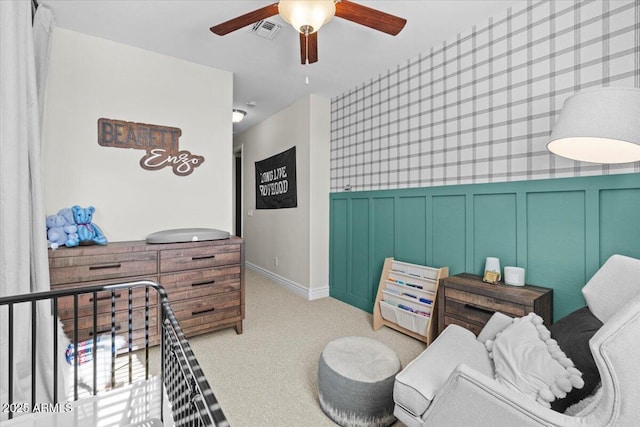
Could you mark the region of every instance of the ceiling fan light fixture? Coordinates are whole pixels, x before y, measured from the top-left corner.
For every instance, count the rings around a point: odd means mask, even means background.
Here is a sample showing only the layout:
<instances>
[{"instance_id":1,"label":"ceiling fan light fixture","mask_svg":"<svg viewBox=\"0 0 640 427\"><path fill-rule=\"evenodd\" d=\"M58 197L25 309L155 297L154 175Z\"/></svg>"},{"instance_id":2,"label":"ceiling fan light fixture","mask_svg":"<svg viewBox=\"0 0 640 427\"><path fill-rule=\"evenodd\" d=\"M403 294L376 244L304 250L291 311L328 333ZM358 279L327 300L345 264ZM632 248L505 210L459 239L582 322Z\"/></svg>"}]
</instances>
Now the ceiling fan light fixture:
<instances>
[{"instance_id":1,"label":"ceiling fan light fixture","mask_svg":"<svg viewBox=\"0 0 640 427\"><path fill-rule=\"evenodd\" d=\"M310 34L319 30L321 26L326 23L334 17L336 9L334 0L280 0L278 7L279 13L285 21L292 25L296 31L305 34Z\"/></svg>"},{"instance_id":2,"label":"ceiling fan light fixture","mask_svg":"<svg viewBox=\"0 0 640 427\"><path fill-rule=\"evenodd\" d=\"M247 114L246 111L241 110L237 109L233 109L232 114L232 123L238 123L242 121L246 115Z\"/></svg>"}]
</instances>

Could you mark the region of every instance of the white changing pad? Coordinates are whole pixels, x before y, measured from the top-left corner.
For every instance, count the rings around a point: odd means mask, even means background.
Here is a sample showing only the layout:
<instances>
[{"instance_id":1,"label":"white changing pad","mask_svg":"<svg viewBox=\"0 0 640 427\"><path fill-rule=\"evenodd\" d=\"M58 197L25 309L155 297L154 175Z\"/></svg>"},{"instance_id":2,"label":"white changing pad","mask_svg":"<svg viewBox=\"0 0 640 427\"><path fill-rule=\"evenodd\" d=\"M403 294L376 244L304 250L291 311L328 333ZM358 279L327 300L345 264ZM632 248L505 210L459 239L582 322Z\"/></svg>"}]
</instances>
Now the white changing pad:
<instances>
[{"instance_id":1,"label":"white changing pad","mask_svg":"<svg viewBox=\"0 0 640 427\"><path fill-rule=\"evenodd\" d=\"M161 403L161 382L159 377L152 377L151 379L142 381L72 402L70 410L65 410L65 406L61 403L59 412L47 413L42 412L20 415L9 421L2 421L2 427L39 427L43 426L58 427L73 427L160 426L170 426L174 424L167 402L166 394L163 390ZM164 404L164 425L160 419L160 404Z\"/></svg>"},{"instance_id":2,"label":"white changing pad","mask_svg":"<svg viewBox=\"0 0 640 427\"><path fill-rule=\"evenodd\" d=\"M175 229L159 231L151 234L146 237L146 242L152 244L173 243L199 241L213 240L228 239L230 235L229 232L215 229L203 228L185 228L183 229Z\"/></svg>"}]
</instances>

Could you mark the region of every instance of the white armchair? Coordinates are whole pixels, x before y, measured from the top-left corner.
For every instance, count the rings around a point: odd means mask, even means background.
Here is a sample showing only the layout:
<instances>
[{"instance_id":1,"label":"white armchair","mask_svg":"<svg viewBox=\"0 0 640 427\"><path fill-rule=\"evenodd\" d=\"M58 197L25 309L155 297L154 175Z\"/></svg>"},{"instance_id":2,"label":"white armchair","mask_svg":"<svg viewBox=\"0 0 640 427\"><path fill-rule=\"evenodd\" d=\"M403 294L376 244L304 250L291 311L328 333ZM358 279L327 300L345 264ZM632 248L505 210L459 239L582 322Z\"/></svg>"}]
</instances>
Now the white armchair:
<instances>
[{"instance_id":1,"label":"white armchair","mask_svg":"<svg viewBox=\"0 0 640 427\"><path fill-rule=\"evenodd\" d=\"M588 343L600 374L601 387L584 409L572 416L546 408L528 396L514 391L494 379L494 366L485 346L486 340L495 338L496 334L513 320L496 312L477 338L470 331L451 324L424 352L397 375L394 387L395 416L409 427L485 426L489 427L510 426L637 426L640 421L640 276L640 260L614 254L582 289L589 310L604 324Z\"/></svg>"}]
</instances>

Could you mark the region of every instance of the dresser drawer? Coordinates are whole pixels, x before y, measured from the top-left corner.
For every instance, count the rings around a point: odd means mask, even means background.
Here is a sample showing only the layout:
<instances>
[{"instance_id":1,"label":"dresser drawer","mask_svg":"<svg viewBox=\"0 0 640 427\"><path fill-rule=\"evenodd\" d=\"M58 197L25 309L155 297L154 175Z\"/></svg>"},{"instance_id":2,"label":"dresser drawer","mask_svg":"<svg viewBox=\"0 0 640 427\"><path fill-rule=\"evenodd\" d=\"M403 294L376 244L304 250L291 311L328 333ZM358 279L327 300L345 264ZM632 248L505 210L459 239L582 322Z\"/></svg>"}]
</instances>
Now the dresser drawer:
<instances>
[{"instance_id":1,"label":"dresser drawer","mask_svg":"<svg viewBox=\"0 0 640 427\"><path fill-rule=\"evenodd\" d=\"M241 259L240 245L214 245L212 246L198 246L190 248L180 249L169 249L160 251L160 273L174 272L202 268L208 268L227 265L239 264Z\"/></svg>"},{"instance_id":2,"label":"dresser drawer","mask_svg":"<svg viewBox=\"0 0 640 427\"><path fill-rule=\"evenodd\" d=\"M236 291L240 290L240 279L241 270L239 265L234 266L213 268L168 274L160 276L160 283L165 289L168 294L170 301L175 302L187 299L197 298L201 298L217 294Z\"/></svg>"},{"instance_id":3,"label":"dresser drawer","mask_svg":"<svg viewBox=\"0 0 640 427\"><path fill-rule=\"evenodd\" d=\"M188 335L195 330L200 329L209 329L211 323L223 321L228 318L231 322L241 319L240 292L231 292L212 297L194 300L171 303L174 314L185 334Z\"/></svg>"},{"instance_id":4,"label":"dresser drawer","mask_svg":"<svg viewBox=\"0 0 640 427\"><path fill-rule=\"evenodd\" d=\"M153 251L118 253L63 257L53 257L49 259L50 269L50 280L52 285L78 282L82 282L156 274L157 270L157 252Z\"/></svg>"},{"instance_id":5,"label":"dresser drawer","mask_svg":"<svg viewBox=\"0 0 640 427\"><path fill-rule=\"evenodd\" d=\"M92 316L94 311L94 297L93 293L78 294L78 317ZM70 296L68 297L62 297L58 299L58 316L62 319L72 319L74 315L74 298ZM111 313L111 293L110 291L96 293L96 314ZM122 289L114 291L115 303L115 311L127 311L129 302L128 297L128 290ZM145 305L145 288L135 288L132 292L132 311L144 309ZM149 293L148 306L157 306L157 293L155 289L149 289Z\"/></svg>"},{"instance_id":6,"label":"dresser drawer","mask_svg":"<svg viewBox=\"0 0 640 427\"><path fill-rule=\"evenodd\" d=\"M461 303L455 307L458 308L463 305L465 310L472 310L475 308L481 310L473 310L477 313L484 309L484 314L490 317L493 312L501 312L509 315L513 317L520 317L526 315L525 308L521 305L514 304L506 301L487 296L449 288L445 288L445 311L448 311L448 307L457 302ZM455 300L453 303L449 299ZM485 322L489 319L486 317Z\"/></svg>"},{"instance_id":7,"label":"dresser drawer","mask_svg":"<svg viewBox=\"0 0 640 427\"><path fill-rule=\"evenodd\" d=\"M135 344L139 346L144 345L145 327L146 322L144 309L133 310L132 317L132 335ZM93 329L93 316L78 317L78 342L94 338ZM115 319L115 323L116 335L125 338L125 343L128 338L128 311L116 312ZM158 326L159 322L158 313L158 307L151 307L149 310L149 339L154 344L159 341L158 332ZM96 316L96 335L98 336L106 334L111 335L111 313L104 313ZM72 343L74 339L74 324L72 319L63 320L63 330Z\"/></svg>"}]
</instances>

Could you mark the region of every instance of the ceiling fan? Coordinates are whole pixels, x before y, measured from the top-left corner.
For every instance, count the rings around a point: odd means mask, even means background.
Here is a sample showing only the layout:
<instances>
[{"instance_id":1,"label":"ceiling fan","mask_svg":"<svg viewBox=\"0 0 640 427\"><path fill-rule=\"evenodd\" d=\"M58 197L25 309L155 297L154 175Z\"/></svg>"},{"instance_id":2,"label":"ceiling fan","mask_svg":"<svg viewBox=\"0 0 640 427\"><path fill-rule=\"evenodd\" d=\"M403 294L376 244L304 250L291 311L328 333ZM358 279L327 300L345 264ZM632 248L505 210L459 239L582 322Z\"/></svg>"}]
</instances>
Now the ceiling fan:
<instances>
[{"instance_id":1,"label":"ceiling fan","mask_svg":"<svg viewBox=\"0 0 640 427\"><path fill-rule=\"evenodd\" d=\"M222 36L251 24L278 14L287 22L291 24L300 34L300 51L302 64L310 64L318 61L318 43L317 32L320 27L336 16L368 27L395 36L402 30L406 23L405 19L346 0L280 0L279 2L271 4L214 26L209 29L214 33Z\"/></svg>"}]
</instances>

